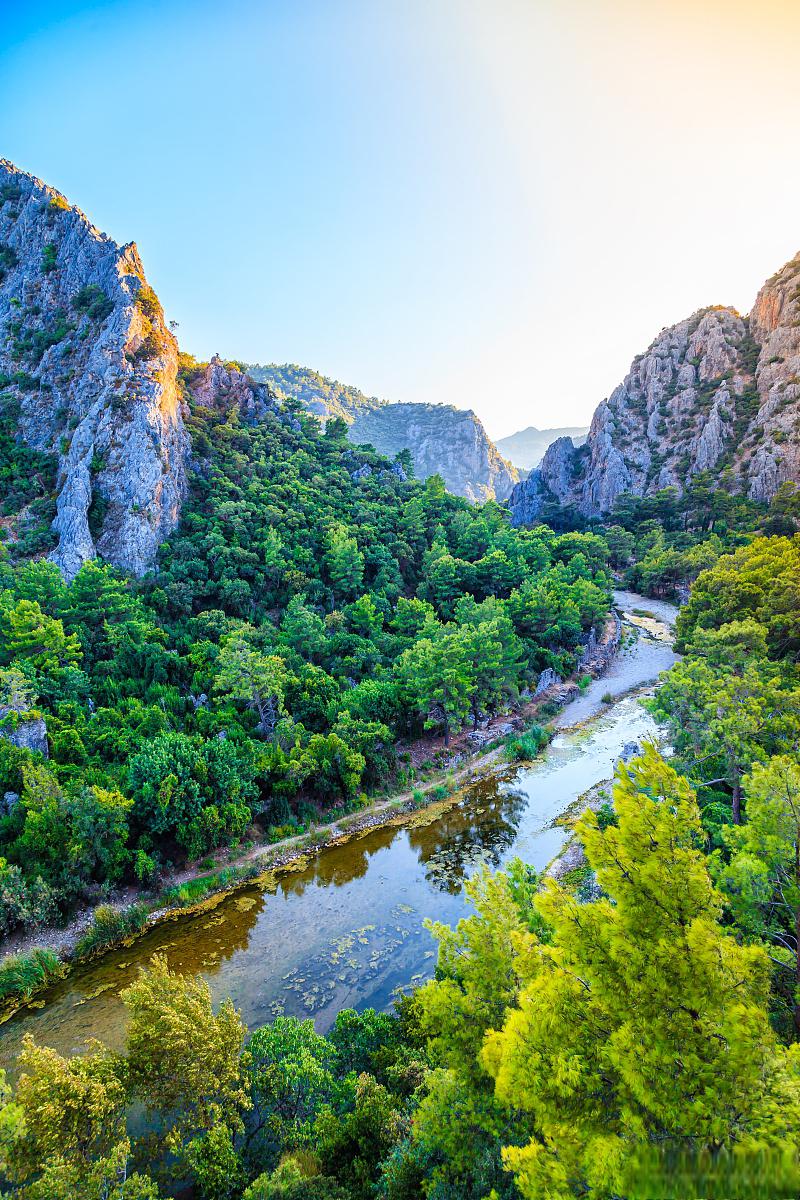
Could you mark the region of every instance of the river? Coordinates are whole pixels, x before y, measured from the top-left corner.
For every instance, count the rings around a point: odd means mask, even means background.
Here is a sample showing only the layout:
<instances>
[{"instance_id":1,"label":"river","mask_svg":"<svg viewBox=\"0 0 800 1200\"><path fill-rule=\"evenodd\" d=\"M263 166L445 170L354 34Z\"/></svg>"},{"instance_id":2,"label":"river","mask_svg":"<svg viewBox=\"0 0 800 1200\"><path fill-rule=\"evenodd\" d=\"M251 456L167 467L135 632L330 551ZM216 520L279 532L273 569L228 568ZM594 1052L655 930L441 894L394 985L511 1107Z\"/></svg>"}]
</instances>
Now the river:
<instances>
[{"instance_id":1,"label":"river","mask_svg":"<svg viewBox=\"0 0 800 1200\"><path fill-rule=\"evenodd\" d=\"M567 833L554 821L582 793L610 776L625 744L657 737L656 725L638 701L642 691L675 661L669 631L676 608L626 592L617 592L614 599L625 615L623 647L609 671L563 710L555 722L558 731L542 758L530 765L501 767L465 788L457 805L430 821L421 812L412 825L373 830L345 844L322 849L302 870L286 873L270 888L252 885L228 896L215 908L162 923L134 942L74 971L0 1027L0 1065L12 1068L25 1032L65 1053L79 1052L91 1037L120 1049L124 1036L124 1009L118 995L154 953L164 952L174 970L203 973L216 1001L230 995L251 1030L281 1014L311 1016L324 1032L342 1007L388 1007L396 993L431 976L435 962L436 944L422 924L425 917L453 924L468 911L463 882L485 863L494 869L516 855L540 870L559 852ZM603 705L604 694L622 698Z\"/></svg>"}]
</instances>

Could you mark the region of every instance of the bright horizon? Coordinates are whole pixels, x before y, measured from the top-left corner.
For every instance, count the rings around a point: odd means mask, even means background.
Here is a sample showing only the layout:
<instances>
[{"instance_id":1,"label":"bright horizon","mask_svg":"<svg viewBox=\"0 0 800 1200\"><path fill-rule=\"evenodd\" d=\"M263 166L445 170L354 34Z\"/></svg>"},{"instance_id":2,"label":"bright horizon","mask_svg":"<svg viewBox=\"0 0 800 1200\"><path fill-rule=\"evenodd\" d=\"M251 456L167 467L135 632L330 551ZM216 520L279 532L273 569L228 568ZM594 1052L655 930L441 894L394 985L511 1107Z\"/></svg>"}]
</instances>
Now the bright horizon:
<instances>
[{"instance_id":1,"label":"bright horizon","mask_svg":"<svg viewBox=\"0 0 800 1200\"><path fill-rule=\"evenodd\" d=\"M137 241L147 272L186 351L263 362L296 362L390 400L451 403L476 410L495 439L524 428L584 424L660 329L709 304L732 304L746 313L763 281L800 248L797 154L800 92L795 66L800 11L786 2L644 5L627 0L421 0L189 3L71 0L23 7L0 0L0 153L57 188L118 242Z\"/></svg>"}]
</instances>

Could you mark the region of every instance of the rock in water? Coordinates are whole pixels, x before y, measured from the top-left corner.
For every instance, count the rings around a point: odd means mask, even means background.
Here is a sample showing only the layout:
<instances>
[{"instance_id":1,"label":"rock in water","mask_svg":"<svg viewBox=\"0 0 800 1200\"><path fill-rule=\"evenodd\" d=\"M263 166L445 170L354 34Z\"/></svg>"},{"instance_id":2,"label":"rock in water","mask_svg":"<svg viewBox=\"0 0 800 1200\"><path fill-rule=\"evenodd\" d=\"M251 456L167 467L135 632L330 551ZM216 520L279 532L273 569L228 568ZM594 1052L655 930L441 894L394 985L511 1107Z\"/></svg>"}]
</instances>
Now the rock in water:
<instances>
[{"instance_id":1,"label":"rock in water","mask_svg":"<svg viewBox=\"0 0 800 1200\"><path fill-rule=\"evenodd\" d=\"M54 189L0 159L0 374L3 392L19 401L19 434L32 448L59 454L55 530L59 540L52 556L67 579L72 579L84 562L99 553L108 561L138 576L152 564L157 548L177 523L185 484L184 462L187 444L177 386L177 346L154 291L147 284L136 245L118 246Z\"/></svg>"},{"instance_id":2,"label":"rock in water","mask_svg":"<svg viewBox=\"0 0 800 1200\"><path fill-rule=\"evenodd\" d=\"M567 437L550 446L538 470L516 487L510 501L515 524L533 523L548 500L577 507L586 517L607 514L620 494L651 495L668 486L681 492L699 472L710 471L715 484L767 502L784 482L800 482L800 254L776 273L761 289L748 318L727 307L710 307L661 332L645 353L635 358L623 383L596 409L585 447L576 448Z\"/></svg>"}]
</instances>

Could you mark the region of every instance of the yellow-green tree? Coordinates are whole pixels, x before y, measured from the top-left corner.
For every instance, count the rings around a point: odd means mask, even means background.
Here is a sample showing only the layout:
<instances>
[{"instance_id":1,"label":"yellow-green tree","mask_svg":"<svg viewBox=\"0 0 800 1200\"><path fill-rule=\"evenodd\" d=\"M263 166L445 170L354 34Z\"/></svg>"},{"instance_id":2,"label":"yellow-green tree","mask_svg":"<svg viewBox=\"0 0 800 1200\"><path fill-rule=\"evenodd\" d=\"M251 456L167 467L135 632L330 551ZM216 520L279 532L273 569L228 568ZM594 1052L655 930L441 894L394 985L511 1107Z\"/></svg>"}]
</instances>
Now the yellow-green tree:
<instances>
[{"instance_id":1,"label":"yellow-green tree","mask_svg":"<svg viewBox=\"0 0 800 1200\"><path fill-rule=\"evenodd\" d=\"M654 1142L694 1151L738 1143L742 1148L789 1144L796 1153L800 1129L800 1063L795 1052L778 1048L767 1018L768 959L761 948L741 946L718 924L723 902L713 887L702 852L699 814L692 788L650 748L620 775L613 794L619 823L601 830L592 812L580 819L578 831L604 897L586 905L552 880L534 902L553 932L549 944L534 934L517 935L515 968L523 982L517 1004L485 1042L480 1061L495 1078L497 1099L529 1113L534 1133L526 1145L509 1147L504 1154L524 1197L613 1196L623 1191L640 1149Z\"/></svg>"},{"instance_id":2,"label":"yellow-green tree","mask_svg":"<svg viewBox=\"0 0 800 1200\"><path fill-rule=\"evenodd\" d=\"M235 1132L242 1128L241 1112L250 1105L245 1084L246 1056L242 1054L246 1028L228 997L214 1014L209 987L200 977L183 977L170 971L164 958L157 955L122 994L129 1016L127 1039L127 1077L131 1093L142 1101L147 1111L164 1123L166 1147L179 1155L193 1138L220 1124Z\"/></svg>"},{"instance_id":3,"label":"yellow-green tree","mask_svg":"<svg viewBox=\"0 0 800 1200\"><path fill-rule=\"evenodd\" d=\"M125 1125L126 1093L120 1063L99 1046L88 1055L64 1058L52 1049L39 1046L28 1035L19 1058L21 1073L14 1100L0 1096L0 1143L4 1174L19 1200L155 1200L158 1192L150 1180L129 1170L130 1145Z\"/></svg>"}]
</instances>

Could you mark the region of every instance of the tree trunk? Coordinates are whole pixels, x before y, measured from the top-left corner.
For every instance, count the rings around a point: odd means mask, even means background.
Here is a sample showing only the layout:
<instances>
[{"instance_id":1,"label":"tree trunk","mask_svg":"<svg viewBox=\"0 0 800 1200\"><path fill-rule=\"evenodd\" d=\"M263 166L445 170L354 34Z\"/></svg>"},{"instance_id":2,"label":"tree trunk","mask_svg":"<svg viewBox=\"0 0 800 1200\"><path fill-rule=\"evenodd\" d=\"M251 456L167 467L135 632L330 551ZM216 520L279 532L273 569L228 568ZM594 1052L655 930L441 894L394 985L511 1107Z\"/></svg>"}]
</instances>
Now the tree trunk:
<instances>
[{"instance_id":1,"label":"tree trunk","mask_svg":"<svg viewBox=\"0 0 800 1200\"><path fill-rule=\"evenodd\" d=\"M734 770L732 800L732 812L734 825L741 825L741 784L738 769Z\"/></svg>"}]
</instances>

